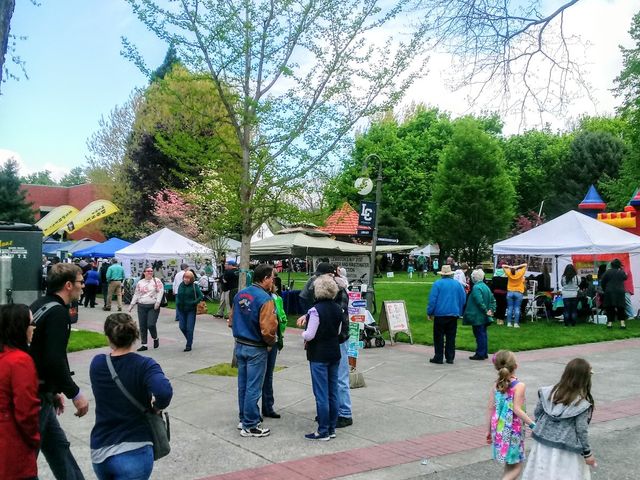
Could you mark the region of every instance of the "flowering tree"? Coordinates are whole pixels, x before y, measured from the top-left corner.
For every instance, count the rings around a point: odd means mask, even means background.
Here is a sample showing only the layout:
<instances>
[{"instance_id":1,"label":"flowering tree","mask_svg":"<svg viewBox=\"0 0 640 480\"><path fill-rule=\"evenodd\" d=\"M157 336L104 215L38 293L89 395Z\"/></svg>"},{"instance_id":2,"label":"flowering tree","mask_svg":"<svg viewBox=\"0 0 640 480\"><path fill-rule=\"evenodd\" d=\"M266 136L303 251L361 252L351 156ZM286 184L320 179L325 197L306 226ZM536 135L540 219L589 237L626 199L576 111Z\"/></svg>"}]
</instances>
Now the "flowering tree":
<instances>
[{"instance_id":1,"label":"flowering tree","mask_svg":"<svg viewBox=\"0 0 640 480\"><path fill-rule=\"evenodd\" d=\"M196 240L200 240L202 235L196 219L196 207L190 203L184 196L170 189L166 189L156 193L152 198L154 206L153 214L155 218L151 223L155 226L161 228L166 227L189 238Z\"/></svg>"},{"instance_id":2,"label":"flowering tree","mask_svg":"<svg viewBox=\"0 0 640 480\"><path fill-rule=\"evenodd\" d=\"M516 218L515 226L512 232L514 236L515 235L523 233L537 227L542 224L545 220L545 216L537 213L533 211L529 211L527 215L521 215Z\"/></svg>"}]
</instances>

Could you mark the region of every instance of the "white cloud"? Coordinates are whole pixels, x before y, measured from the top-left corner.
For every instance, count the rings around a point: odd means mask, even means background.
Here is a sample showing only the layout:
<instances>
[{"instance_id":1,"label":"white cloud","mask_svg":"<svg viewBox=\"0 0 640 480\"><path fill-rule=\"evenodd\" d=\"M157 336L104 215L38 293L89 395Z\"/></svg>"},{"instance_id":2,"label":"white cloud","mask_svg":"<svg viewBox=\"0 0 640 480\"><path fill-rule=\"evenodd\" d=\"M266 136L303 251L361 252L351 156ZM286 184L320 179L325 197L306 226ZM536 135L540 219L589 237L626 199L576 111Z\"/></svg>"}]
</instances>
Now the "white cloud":
<instances>
[{"instance_id":1,"label":"white cloud","mask_svg":"<svg viewBox=\"0 0 640 480\"><path fill-rule=\"evenodd\" d=\"M4 165L6 161L12 158L18 163L18 172L20 176L24 176L29 175L38 171L50 170L52 179L59 180L71 170L60 165L49 162L35 166L27 164L19 153L8 149L0 149L0 165Z\"/></svg>"},{"instance_id":2,"label":"white cloud","mask_svg":"<svg viewBox=\"0 0 640 480\"><path fill-rule=\"evenodd\" d=\"M632 41L628 33L632 17L640 6L637 2L626 0L581 0L576 5L569 8L565 13L564 30L567 35L579 35L587 45L583 51L580 47L573 49L573 55L584 56L584 77L591 86L590 91L591 99L583 92L571 101L566 113L561 116L546 114L541 118L555 128L564 128L580 115L612 114L619 103L611 91L614 86L614 78L619 74L622 67L622 57L618 45L630 46ZM447 78L451 76L451 70L456 63L451 55L439 53L431 55L429 65L430 73L423 79L414 84L405 98L403 104L422 103L452 112L456 116L488 110L497 109L498 104L480 101L477 106L471 107L468 98L471 93L469 89L453 91L447 86ZM503 115L506 133L516 133L521 127L519 115ZM553 0L544 11L552 11L558 6L558 0ZM531 122L526 127L540 126L533 124L534 117L530 117Z\"/></svg>"}]
</instances>

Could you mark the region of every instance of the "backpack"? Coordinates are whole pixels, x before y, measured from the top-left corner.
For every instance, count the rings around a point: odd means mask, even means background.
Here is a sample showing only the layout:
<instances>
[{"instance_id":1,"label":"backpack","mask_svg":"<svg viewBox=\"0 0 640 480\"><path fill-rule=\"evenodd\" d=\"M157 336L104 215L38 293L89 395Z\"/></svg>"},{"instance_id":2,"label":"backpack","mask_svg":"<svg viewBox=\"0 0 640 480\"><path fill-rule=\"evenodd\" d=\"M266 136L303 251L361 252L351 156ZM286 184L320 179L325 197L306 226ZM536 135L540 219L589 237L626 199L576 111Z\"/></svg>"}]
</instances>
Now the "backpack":
<instances>
[{"instance_id":1,"label":"backpack","mask_svg":"<svg viewBox=\"0 0 640 480\"><path fill-rule=\"evenodd\" d=\"M39 309L32 313L33 316L32 323L37 326L38 321L52 308L59 304L59 303L55 301L50 301L52 302L48 302L40 307Z\"/></svg>"}]
</instances>

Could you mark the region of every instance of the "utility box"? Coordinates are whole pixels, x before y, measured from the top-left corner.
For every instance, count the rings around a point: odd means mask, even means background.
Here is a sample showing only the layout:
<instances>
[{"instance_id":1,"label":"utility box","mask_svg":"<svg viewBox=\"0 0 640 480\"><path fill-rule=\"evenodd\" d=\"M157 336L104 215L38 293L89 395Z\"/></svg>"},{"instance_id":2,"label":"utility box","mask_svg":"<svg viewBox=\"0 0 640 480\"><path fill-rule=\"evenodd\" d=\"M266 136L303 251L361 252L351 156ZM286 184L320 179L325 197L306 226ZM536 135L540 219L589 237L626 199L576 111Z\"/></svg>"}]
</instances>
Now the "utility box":
<instances>
[{"instance_id":1,"label":"utility box","mask_svg":"<svg viewBox=\"0 0 640 480\"><path fill-rule=\"evenodd\" d=\"M42 243L43 235L41 230L36 226L28 224L5 222L0 222L0 303L23 303L29 305L41 295L42 288Z\"/></svg>"}]
</instances>

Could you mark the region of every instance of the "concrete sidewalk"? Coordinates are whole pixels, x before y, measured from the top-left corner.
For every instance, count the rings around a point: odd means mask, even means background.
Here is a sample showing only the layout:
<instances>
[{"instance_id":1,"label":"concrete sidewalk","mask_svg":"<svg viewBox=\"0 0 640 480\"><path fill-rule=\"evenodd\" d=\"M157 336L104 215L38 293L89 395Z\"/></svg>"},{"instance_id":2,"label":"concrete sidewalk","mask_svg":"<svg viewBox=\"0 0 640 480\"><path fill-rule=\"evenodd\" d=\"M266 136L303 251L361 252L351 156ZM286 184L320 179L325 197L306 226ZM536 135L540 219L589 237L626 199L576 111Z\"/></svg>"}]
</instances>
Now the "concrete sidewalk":
<instances>
[{"instance_id":1,"label":"concrete sidewalk","mask_svg":"<svg viewBox=\"0 0 640 480\"><path fill-rule=\"evenodd\" d=\"M403 344L362 351L357 367L365 376L367 387L352 391L354 426L338 430L337 438L329 442L308 442L302 436L315 430L315 408L308 367L298 330L289 329L277 364L286 368L274 375L276 409L283 418L264 420L273 433L267 438L241 438L237 430L237 411L236 378L193 375L194 370L231 360L233 339L224 321L207 315L198 317L193 352L183 352L184 340L174 320L174 311L163 309L158 325L161 342L160 349L144 352L157 359L174 386L174 398L169 410L172 420L172 453L155 464L153 478L164 479L220 478L233 479L324 479L346 477L350 479L469 478L498 478L500 469L490 461L490 449L484 444L486 406L496 373L489 361L477 362L468 360L469 352L458 352L454 365L434 365L427 363L433 348ZM630 437L616 453L625 458L636 458L640 452L638 429L640 422L640 380L636 367L640 361L640 339L620 341L519 353L519 378L527 384L528 411L534 411L537 387L557 382L567 361L576 356L586 357L595 369L593 393L596 400L596 414L592 428L593 443L597 456L600 438L603 446ZM77 459L87 478L93 478L89 452L89 436L93 423L93 402L88 415L78 420L69 410L60 418ZM107 349L71 353L70 364L82 389L92 396L88 378L88 367L93 356ZM80 309L79 328L101 331L106 312L99 309ZM594 472L594 478L637 478L622 476L624 462L599 460L602 467ZM46 462L40 458L40 479L52 478Z\"/></svg>"}]
</instances>

